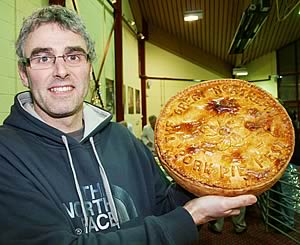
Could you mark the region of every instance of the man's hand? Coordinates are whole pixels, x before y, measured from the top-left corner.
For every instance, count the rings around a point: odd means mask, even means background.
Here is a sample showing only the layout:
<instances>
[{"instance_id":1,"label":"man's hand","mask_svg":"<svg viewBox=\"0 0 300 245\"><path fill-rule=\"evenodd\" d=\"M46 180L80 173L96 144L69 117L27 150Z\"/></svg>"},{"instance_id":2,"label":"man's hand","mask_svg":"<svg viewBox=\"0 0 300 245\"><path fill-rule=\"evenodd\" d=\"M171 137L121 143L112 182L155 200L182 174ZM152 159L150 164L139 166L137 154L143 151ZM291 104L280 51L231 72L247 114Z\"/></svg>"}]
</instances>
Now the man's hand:
<instances>
[{"instance_id":1,"label":"man's hand","mask_svg":"<svg viewBox=\"0 0 300 245\"><path fill-rule=\"evenodd\" d=\"M205 196L191 200L184 205L184 207L191 215L194 221L197 225L203 224L215 219L234 215L238 215L240 211L240 207L248 206L256 203L257 199L254 195L241 195L234 197L212 196Z\"/></svg>"}]
</instances>

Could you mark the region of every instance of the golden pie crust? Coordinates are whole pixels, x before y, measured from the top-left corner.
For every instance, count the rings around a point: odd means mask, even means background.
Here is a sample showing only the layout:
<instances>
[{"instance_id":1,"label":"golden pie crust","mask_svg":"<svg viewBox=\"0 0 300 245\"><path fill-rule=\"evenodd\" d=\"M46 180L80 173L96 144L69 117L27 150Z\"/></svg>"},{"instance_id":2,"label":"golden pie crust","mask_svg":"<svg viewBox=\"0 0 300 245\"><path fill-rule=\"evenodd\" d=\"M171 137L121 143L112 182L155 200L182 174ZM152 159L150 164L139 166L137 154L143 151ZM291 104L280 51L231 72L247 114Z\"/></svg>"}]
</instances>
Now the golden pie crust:
<instances>
[{"instance_id":1,"label":"golden pie crust","mask_svg":"<svg viewBox=\"0 0 300 245\"><path fill-rule=\"evenodd\" d=\"M235 196L242 194L253 194L258 195L268 189L282 176L294 150L294 130L289 116L283 106L267 92L256 86L246 81L234 79L221 79L203 82L184 90L173 97L166 103L157 120L155 131L155 145L157 153L162 165L173 179L196 196L211 195Z\"/></svg>"}]
</instances>

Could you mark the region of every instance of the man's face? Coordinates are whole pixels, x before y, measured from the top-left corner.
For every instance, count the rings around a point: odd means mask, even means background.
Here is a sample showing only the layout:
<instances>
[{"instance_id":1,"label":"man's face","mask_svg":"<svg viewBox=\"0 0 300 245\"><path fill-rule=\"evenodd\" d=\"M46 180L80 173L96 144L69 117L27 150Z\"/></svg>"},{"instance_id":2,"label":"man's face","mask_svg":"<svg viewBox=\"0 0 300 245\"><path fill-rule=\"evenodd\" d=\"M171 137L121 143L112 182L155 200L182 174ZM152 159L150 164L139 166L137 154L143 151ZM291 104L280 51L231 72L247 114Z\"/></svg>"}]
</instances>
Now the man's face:
<instances>
[{"instance_id":1,"label":"man's face","mask_svg":"<svg viewBox=\"0 0 300 245\"><path fill-rule=\"evenodd\" d=\"M82 112L82 107L83 101L88 91L89 81L89 77L91 65L88 61L79 66L73 67L68 66L61 57L56 59L55 63L52 67L45 69L32 69L30 66L26 67L26 71L19 69L20 76L24 86L29 87L32 94L35 111L46 121L52 118L62 118L74 115ZM61 29L57 24L44 24L31 33L26 40L24 50L26 57L35 57L41 55L49 55L58 56L81 52L87 52L86 44L84 40L81 36L70 31Z\"/></svg>"}]
</instances>

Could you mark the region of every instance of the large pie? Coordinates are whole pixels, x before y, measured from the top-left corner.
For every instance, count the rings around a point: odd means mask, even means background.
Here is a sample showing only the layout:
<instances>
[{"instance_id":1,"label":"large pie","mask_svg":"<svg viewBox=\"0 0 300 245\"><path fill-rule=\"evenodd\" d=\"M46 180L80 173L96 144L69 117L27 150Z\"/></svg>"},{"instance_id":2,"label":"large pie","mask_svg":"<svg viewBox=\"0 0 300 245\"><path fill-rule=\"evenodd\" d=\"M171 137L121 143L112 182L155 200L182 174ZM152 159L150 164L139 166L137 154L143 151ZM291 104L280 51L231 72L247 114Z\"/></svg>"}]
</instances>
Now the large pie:
<instances>
[{"instance_id":1,"label":"large pie","mask_svg":"<svg viewBox=\"0 0 300 245\"><path fill-rule=\"evenodd\" d=\"M264 90L246 81L234 79L220 79L204 82L187 88L170 99L163 108L156 122L155 135L155 145L158 156L162 165L173 179L189 191L198 196L214 194L215 195L233 196L243 194L253 194L258 195L271 187L283 174L288 164L294 149L294 130L290 118L285 109L277 100Z\"/></svg>"}]
</instances>

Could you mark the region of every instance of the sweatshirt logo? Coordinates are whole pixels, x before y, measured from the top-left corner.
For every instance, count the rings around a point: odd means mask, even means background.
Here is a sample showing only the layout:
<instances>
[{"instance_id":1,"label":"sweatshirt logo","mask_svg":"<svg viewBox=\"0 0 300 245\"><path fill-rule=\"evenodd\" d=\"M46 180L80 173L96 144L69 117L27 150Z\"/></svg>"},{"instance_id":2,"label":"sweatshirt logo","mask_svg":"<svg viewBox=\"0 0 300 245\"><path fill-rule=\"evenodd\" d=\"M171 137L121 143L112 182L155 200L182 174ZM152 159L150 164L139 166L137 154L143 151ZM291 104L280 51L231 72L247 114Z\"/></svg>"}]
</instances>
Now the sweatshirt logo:
<instances>
[{"instance_id":1,"label":"sweatshirt logo","mask_svg":"<svg viewBox=\"0 0 300 245\"><path fill-rule=\"evenodd\" d=\"M83 196L85 209L87 213L88 218L89 232L95 232L107 230L113 227L118 226L115 221L111 212L111 208L101 183L97 182L99 183L83 186L81 187L81 191ZM118 213L119 221L121 224L131 220L139 216L138 215L134 202L128 193L122 188L113 184L111 187L112 194L114 198L115 205ZM78 200L74 201L71 201L67 203L63 203L64 208L65 206L66 211L71 219L80 218L83 226L84 226L84 221L81 204Z\"/></svg>"},{"instance_id":2,"label":"sweatshirt logo","mask_svg":"<svg viewBox=\"0 0 300 245\"><path fill-rule=\"evenodd\" d=\"M101 184L99 183L83 186L81 187L81 191L83 196L84 202L84 206L87 213L88 218L89 232L96 232L106 230L113 227L117 225L115 221L111 212L111 208ZM83 216L82 207L79 200L75 201L71 201L67 203L63 203L63 207L64 206L68 214L71 219L77 218L81 218L82 224L84 224L84 220Z\"/></svg>"}]
</instances>

